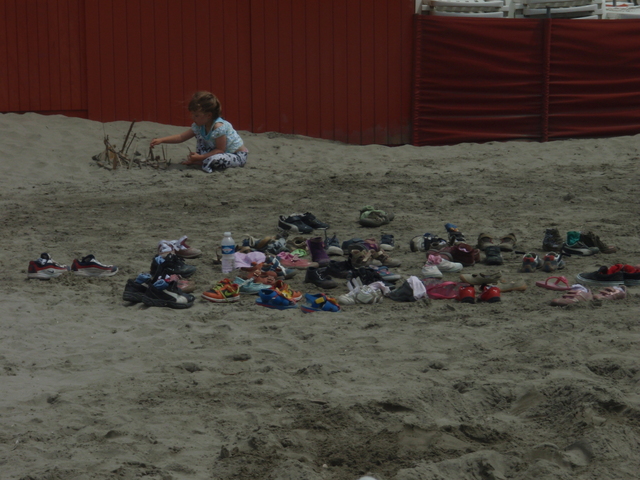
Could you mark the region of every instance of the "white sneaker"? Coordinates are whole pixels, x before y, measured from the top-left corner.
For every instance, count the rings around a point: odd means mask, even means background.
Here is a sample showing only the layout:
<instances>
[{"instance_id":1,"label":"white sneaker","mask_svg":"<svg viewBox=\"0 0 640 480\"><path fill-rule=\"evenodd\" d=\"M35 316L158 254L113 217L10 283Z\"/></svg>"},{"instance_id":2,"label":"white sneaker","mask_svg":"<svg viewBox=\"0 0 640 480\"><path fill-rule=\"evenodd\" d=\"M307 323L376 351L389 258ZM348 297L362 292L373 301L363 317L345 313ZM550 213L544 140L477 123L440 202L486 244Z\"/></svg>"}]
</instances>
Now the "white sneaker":
<instances>
[{"instance_id":1,"label":"white sneaker","mask_svg":"<svg viewBox=\"0 0 640 480\"><path fill-rule=\"evenodd\" d=\"M384 296L381 290L372 288L369 286L363 286L355 289L346 294L339 296L337 300L340 305L368 304L380 303Z\"/></svg>"},{"instance_id":2,"label":"white sneaker","mask_svg":"<svg viewBox=\"0 0 640 480\"><path fill-rule=\"evenodd\" d=\"M455 273L459 272L463 269L463 265L460 263L450 261L444 258L439 255L432 255L434 254L428 256L427 264L434 265L443 273Z\"/></svg>"},{"instance_id":3,"label":"white sneaker","mask_svg":"<svg viewBox=\"0 0 640 480\"><path fill-rule=\"evenodd\" d=\"M438 266L435 265L428 262L422 267L421 272L423 277L426 278L442 278L443 276L442 272L439 270Z\"/></svg>"}]
</instances>

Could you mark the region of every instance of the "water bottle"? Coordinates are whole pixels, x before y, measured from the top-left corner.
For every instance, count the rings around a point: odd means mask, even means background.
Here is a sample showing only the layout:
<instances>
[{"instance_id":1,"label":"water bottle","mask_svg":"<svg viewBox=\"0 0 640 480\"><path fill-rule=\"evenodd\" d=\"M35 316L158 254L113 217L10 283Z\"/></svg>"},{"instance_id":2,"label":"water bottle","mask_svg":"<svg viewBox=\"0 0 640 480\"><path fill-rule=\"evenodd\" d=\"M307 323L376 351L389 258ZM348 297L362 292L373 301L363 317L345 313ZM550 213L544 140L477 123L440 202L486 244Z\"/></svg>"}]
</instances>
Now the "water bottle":
<instances>
[{"instance_id":1,"label":"water bottle","mask_svg":"<svg viewBox=\"0 0 640 480\"><path fill-rule=\"evenodd\" d=\"M221 242L222 260L221 259L222 269L222 273L228 273L235 269L235 242L231 236L231 232L224 232L224 236Z\"/></svg>"}]
</instances>

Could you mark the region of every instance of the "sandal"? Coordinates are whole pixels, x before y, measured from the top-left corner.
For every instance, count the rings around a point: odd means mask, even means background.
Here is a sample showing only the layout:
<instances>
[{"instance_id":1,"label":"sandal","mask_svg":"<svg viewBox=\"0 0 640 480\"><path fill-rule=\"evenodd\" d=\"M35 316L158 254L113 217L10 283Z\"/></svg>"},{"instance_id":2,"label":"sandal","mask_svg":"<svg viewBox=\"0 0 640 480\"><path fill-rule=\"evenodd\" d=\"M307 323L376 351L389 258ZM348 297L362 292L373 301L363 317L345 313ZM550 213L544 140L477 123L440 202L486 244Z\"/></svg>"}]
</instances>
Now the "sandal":
<instances>
[{"instance_id":1,"label":"sandal","mask_svg":"<svg viewBox=\"0 0 640 480\"><path fill-rule=\"evenodd\" d=\"M624 299L626 296L626 287L622 286L616 286L612 287L606 287L601 290L597 294L593 294L593 298L597 300L613 300Z\"/></svg>"},{"instance_id":2,"label":"sandal","mask_svg":"<svg viewBox=\"0 0 640 480\"><path fill-rule=\"evenodd\" d=\"M543 288L558 291L566 291L571 290L571 287L568 283L566 277L562 276L549 276L546 280L542 281L537 281L536 285ZM551 283L552 280L556 280Z\"/></svg>"},{"instance_id":3,"label":"sandal","mask_svg":"<svg viewBox=\"0 0 640 480\"><path fill-rule=\"evenodd\" d=\"M551 300L550 304L556 306L562 306L571 305L577 303L589 301L593 299L593 295L589 289L582 287L584 288L574 289L570 290L560 298L558 298Z\"/></svg>"},{"instance_id":4,"label":"sandal","mask_svg":"<svg viewBox=\"0 0 640 480\"><path fill-rule=\"evenodd\" d=\"M318 311L339 312L341 308L336 299L329 297L323 293L317 294L305 294L305 298L308 303L300 306L301 310L305 313L310 313Z\"/></svg>"}]
</instances>

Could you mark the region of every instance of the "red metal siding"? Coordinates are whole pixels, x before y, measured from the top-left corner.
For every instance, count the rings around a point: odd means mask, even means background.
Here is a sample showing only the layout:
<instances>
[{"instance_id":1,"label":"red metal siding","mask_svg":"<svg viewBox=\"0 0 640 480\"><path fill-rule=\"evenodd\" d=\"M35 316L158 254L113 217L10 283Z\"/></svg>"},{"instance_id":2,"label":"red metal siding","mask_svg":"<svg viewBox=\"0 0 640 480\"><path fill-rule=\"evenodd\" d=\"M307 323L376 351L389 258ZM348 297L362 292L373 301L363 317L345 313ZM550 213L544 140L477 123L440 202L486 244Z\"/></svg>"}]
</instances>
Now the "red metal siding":
<instances>
[{"instance_id":1,"label":"red metal siding","mask_svg":"<svg viewBox=\"0 0 640 480\"><path fill-rule=\"evenodd\" d=\"M190 124L185 102L195 90L212 90L222 101L224 114L237 128L257 132L275 131L357 143L402 144L409 140L413 0L238 0L234 2L183 0L1 0L0 13L0 62L9 68L0 70L0 111L64 112L106 122L116 120L146 120L172 124Z\"/></svg>"}]
</instances>

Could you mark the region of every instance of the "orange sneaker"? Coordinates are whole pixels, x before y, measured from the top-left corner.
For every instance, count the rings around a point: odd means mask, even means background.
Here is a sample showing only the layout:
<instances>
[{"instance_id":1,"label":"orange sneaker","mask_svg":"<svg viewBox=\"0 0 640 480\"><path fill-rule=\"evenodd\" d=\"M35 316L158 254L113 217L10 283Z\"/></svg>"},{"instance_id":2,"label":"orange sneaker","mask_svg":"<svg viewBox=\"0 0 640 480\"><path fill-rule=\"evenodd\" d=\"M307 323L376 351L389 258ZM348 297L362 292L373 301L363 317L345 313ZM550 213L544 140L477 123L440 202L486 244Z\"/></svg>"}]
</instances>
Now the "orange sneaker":
<instances>
[{"instance_id":1,"label":"orange sneaker","mask_svg":"<svg viewBox=\"0 0 640 480\"><path fill-rule=\"evenodd\" d=\"M233 283L228 279L225 278L211 289L202 293L202 298L215 303L231 303L238 302L240 298L239 286L235 283Z\"/></svg>"}]
</instances>

